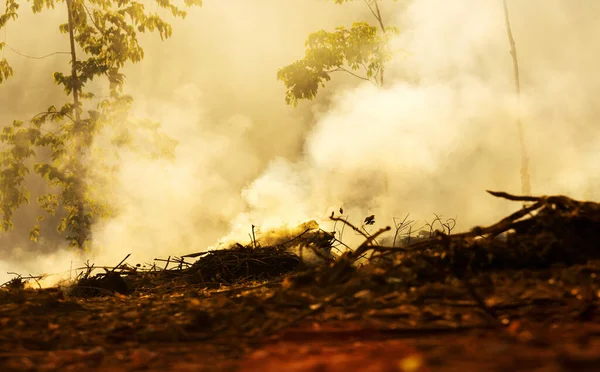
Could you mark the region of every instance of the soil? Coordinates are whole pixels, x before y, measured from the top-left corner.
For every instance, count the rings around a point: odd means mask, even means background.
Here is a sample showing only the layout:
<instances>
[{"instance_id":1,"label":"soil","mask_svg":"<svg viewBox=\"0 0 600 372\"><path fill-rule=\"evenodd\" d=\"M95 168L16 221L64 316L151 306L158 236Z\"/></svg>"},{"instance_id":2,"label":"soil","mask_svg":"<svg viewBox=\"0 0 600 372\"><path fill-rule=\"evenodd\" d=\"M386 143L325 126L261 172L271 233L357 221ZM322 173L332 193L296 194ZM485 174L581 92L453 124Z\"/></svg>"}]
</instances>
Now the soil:
<instances>
[{"instance_id":1,"label":"soil","mask_svg":"<svg viewBox=\"0 0 600 372\"><path fill-rule=\"evenodd\" d=\"M289 298L287 302L270 302L275 290L263 283L206 290L183 285L151 291L88 298L71 297L68 291L57 289L4 291L0 311L0 369L4 371L129 371L134 370L179 371L473 371L596 371L600 366L600 313L598 307L600 294L595 274L600 271L600 263L576 267L551 269L522 276L523 272L514 272L518 281L506 283L507 277L494 277L495 295L482 295L494 317L479 307L476 300L458 299L460 289L433 285L407 291L412 294L388 292L386 299L367 292L355 294L350 304L346 298L322 308L305 307ZM502 299L496 293L510 292L509 288L499 288L503 280L514 292ZM553 277L543 282L536 278ZM578 274L588 276L586 283Z\"/></svg>"},{"instance_id":2,"label":"soil","mask_svg":"<svg viewBox=\"0 0 600 372\"><path fill-rule=\"evenodd\" d=\"M412 372L433 371L600 371L600 204L579 202L562 197L526 198L534 204L492 226L457 235L445 230L432 235L431 239L400 247L377 246L375 238L380 232L365 237L365 243L337 258L317 253L335 243L333 236L322 231L305 231L288 241L315 250L323 263L309 268L282 243L272 247L261 247L258 241L224 250L188 255L200 259L190 264L184 258L167 258L165 268L146 271L123 264L91 277L91 269L73 286L44 289L27 289L19 276L0 288L0 371L344 371ZM523 201L518 197L502 194L507 199ZM495 239L502 232L506 238Z\"/></svg>"}]
</instances>

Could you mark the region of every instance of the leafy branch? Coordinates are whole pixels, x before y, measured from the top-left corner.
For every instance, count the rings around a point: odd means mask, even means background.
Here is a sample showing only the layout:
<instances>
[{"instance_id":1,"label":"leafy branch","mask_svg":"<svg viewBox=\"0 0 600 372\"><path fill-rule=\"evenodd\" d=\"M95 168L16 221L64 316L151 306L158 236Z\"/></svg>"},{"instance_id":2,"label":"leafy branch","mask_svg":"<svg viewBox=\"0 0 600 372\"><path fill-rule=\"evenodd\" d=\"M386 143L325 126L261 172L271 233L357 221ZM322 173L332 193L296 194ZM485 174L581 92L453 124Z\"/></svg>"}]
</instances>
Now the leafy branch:
<instances>
[{"instance_id":1,"label":"leafy branch","mask_svg":"<svg viewBox=\"0 0 600 372\"><path fill-rule=\"evenodd\" d=\"M54 9L57 4L66 4L66 22L59 25L59 31L69 35L71 64L69 73L54 72L54 82L62 87L71 100L59 108L52 106L36 115L25 126L24 122L16 120L0 132L0 142L5 146L0 153L0 211L2 215L1 231L13 229L12 215L19 207L30 202L30 192L26 184L26 176L32 171L45 181L49 191L36 199L37 203L45 214L62 216L57 231L65 234L71 246L81 249L86 248L91 235L91 225L99 218L105 218L115 213L112 207L92 196L96 187L89 182L92 177L95 184L108 185L118 166L107 161L119 156L107 150L92 147L94 138L102 133L111 135L111 145L118 147L126 146L152 158L173 157L176 142L161 132L159 123L132 118L129 114L133 98L122 93L125 77L121 70L127 63L137 63L143 59L144 51L138 40L139 33L156 32L163 40L172 36L172 27L157 14L146 11L144 4L130 0L31 0L33 13L39 13L45 9ZM92 92L84 90L87 84L97 78L104 78L108 83L110 95L92 106L89 101L96 97ZM17 20L20 3L16 0L7 0L4 14L0 15L0 30L11 20ZM187 12L169 0L155 0L158 6L169 11L173 17L185 18ZM13 71L7 60L3 58L0 62L0 83L10 77ZM35 241L39 238L43 217L39 215L29 237ZM184 0L185 7L202 5L202 0ZM134 140L134 132L144 132L144 143ZM92 156L100 162L91 169L89 160ZM0 42L0 49L7 45ZM82 53L83 59L76 54Z\"/></svg>"},{"instance_id":2,"label":"leafy branch","mask_svg":"<svg viewBox=\"0 0 600 372\"><path fill-rule=\"evenodd\" d=\"M387 28L384 33L380 29L365 22L354 22L351 28L339 27L333 32L328 32L323 30L310 34L305 45L306 47L305 57L279 70L276 77L286 85L286 103L296 106L300 99L313 99L317 94L319 87L324 87L326 82L331 81L331 74L335 72L345 72L363 80L369 81L377 85L381 85L381 76L384 64L391 59L391 53L388 46L389 36L397 33L396 28ZM362 75L356 72L362 70Z\"/></svg>"}]
</instances>

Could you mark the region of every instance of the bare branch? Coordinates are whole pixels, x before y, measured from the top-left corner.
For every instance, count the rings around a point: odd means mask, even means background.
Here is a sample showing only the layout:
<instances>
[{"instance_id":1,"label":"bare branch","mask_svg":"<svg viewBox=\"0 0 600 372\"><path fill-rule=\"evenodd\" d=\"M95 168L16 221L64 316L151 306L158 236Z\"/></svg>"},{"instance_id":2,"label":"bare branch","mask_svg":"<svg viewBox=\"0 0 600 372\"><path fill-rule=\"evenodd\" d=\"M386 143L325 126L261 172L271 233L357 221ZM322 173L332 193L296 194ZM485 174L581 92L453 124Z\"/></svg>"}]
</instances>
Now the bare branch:
<instances>
[{"instance_id":1,"label":"bare branch","mask_svg":"<svg viewBox=\"0 0 600 372\"><path fill-rule=\"evenodd\" d=\"M346 69L342 67L340 67L333 70L326 71L326 73L341 72L345 72L355 77L363 80L368 81L372 83L376 86L380 86L376 82L371 79L367 77L361 76L352 72L352 71Z\"/></svg>"},{"instance_id":2,"label":"bare branch","mask_svg":"<svg viewBox=\"0 0 600 372\"><path fill-rule=\"evenodd\" d=\"M531 188L529 172L529 162L525 144L524 133L520 112L519 111L517 119L517 126L521 150L521 185L523 194L527 195L531 195ZM507 0L503 0L503 4L505 19L505 24L510 47L510 53L512 57L514 73L515 87L518 105L520 110L520 94L521 90L519 72L519 67L515 42L512 32L508 8Z\"/></svg>"},{"instance_id":3,"label":"bare branch","mask_svg":"<svg viewBox=\"0 0 600 372\"><path fill-rule=\"evenodd\" d=\"M4 47L5 46L9 49L16 54L26 58L39 60L47 58L56 55L61 54L65 54L70 55L70 52L64 52L60 51L41 56L33 56L23 53L22 53L15 49L7 43L4 43Z\"/></svg>"}]
</instances>

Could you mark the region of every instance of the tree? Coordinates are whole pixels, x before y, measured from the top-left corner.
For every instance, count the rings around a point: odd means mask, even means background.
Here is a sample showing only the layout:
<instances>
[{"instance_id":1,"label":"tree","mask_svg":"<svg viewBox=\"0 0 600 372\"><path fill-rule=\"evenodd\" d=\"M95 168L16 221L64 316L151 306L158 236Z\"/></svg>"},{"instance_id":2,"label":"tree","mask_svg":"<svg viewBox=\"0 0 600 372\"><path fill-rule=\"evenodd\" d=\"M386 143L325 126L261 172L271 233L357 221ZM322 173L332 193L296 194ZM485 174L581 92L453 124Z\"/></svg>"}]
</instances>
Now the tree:
<instances>
[{"instance_id":1,"label":"tree","mask_svg":"<svg viewBox=\"0 0 600 372\"><path fill-rule=\"evenodd\" d=\"M2 129L0 137L5 149L0 153L0 210L2 214L1 231L13 229L12 212L29 201L30 193L24 179L32 171L47 181L49 192L37 198L40 209L53 216L60 208L64 216L56 230L67 233L66 237L72 247L85 248L89 240L92 223L99 218L111 216L114 212L110 205L92 198L94 185L89 182L92 172L87 161L90 157L93 139L99 133L110 133L112 145L135 147L136 143L130 133L137 130L147 131L151 150L147 156L167 156L173 153L176 142L164 135L158 124L129 117L129 112L133 99L122 91L125 77L121 70L128 62L137 63L143 59L144 51L138 41L138 33L157 32L163 40L172 36L172 27L157 14L148 12L142 3L130 0L28 0L34 13L41 13L44 8L53 9L60 4L65 4L65 23L59 25L59 31L68 35L71 67L68 73L54 72L54 82L62 87L70 101L60 107L51 106L27 122L15 120L12 124ZM101 99L99 103L93 105L94 93L83 89L96 78L104 78L108 82L109 96ZM0 30L11 20L16 20L22 0L7 0L4 14L0 16ZM158 6L169 11L175 17L184 18L187 14L183 7L175 5L171 0L155 0ZM95 172L95 181L102 183L118 165L107 162L100 165L107 173ZM0 83L13 75L13 70L5 58L0 63ZM41 214L29 237L36 242L40 231ZM201 6L203 0L183 0L186 7ZM6 45L0 42L0 49Z\"/></svg>"},{"instance_id":2,"label":"tree","mask_svg":"<svg viewBox=\"0 0 600 372\"><path fill-rule=\"evenodd\" d=\"M319 87L324 87L326 82L331 81L331 74L335 72L344 72L363 80L369 81L381 87L384 83L384 65L392 58L389 43L391 36L398 33L397 27L385 27L381 11L381 0L363 0L377 22L376 26L371 25L367 22L354 22L350 28L338 27L332 33L323 30L310 34L305 44L305 57L279 70L276 77L286 85L286 103L295 106L300 99L313 99L317 94ZM337 4L342 4L354 0L333 0ZM357 71L363 70L362 75Z\"/></svg>"},{"instance_id":3,"label":"tree","mask_svg":"<svg viewBox=\"0 0 600 372\"><path fill-rule=\"evenodd\" d=\"M520 79L519 68L516 45L512 32L508 7L507 0L503 0L503 7L505 19L505 25L510 48L510 53L512 58L515 87L515 92L518 103L519 114L516 121L521 153L521 181L522 193L525 195L531 195L531 187L529 171L529 158L528 158L520 109L520 96L521 92L520 85Z\"/></svg>"}]
</instances>

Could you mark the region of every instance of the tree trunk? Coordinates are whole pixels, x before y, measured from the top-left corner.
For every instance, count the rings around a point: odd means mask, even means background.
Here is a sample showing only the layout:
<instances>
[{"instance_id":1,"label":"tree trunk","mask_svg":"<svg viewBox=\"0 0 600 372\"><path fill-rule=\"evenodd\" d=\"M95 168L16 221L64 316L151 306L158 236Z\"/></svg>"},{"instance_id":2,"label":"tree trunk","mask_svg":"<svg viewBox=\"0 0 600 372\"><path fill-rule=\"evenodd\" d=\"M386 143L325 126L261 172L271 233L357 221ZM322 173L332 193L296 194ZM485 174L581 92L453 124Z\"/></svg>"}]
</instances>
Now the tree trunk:
<instances>
[{"instance_id":1,"label":"tree trunk","mask_svg":"<svg viewBox=\"0 0 600 372\"><path fill-rule=\"evenodd\" d=\"M386 30L383 22L380 10L378 3L378 0L374 0L375 10L375 14L376 18L379 23L382 33L385 34ZM379 79L380 77L380 84L383 88L384 82L384 71L385 69L382 63Z\"/></svg>"},{"instance_id":2,"label":"tree trunk","mask_svg":"<svg viewBox=\"0 0 600 372\"><path fill-rule=\"evenodd\" d=\"M75 115L74 137L75 143L75 152L73 156L74 187L77 200L77 210L76 214L80 224L80 226L73 232L76 238L76 244L78 249L83 249L86 241L88 237L87 226L85 222L84 191L84 185L83 185L85 174L84 168L81 162L82 152L82 143L84 135L80 113L80 107L79 92L81 88L77 73L77 58L74 37L74 29L72 13L72 8L73 0L66 0L68 15L68 22L70 46L71 58L71 66L72 90Z\"/></svg>"},{"instance_id":3,"label":"tree trunk","mask_svg":"<svg viewBox=\"0 0 600 372\"><path fill-rule=\"evenodd\" d=\"M505 17L505 22L510 48L510 53L512 57L514 72L515 87L518 105L518 109L517 126L521 152L521 181L522 191L524 195L531 195L531 190L529 170L529 163L524 136L524 131L521 119L520 92L521 94L520 84L519 67L515 42L512 33L508 9L507 0L503 0L504 13Z\"/></svg>"}]
</instances>

